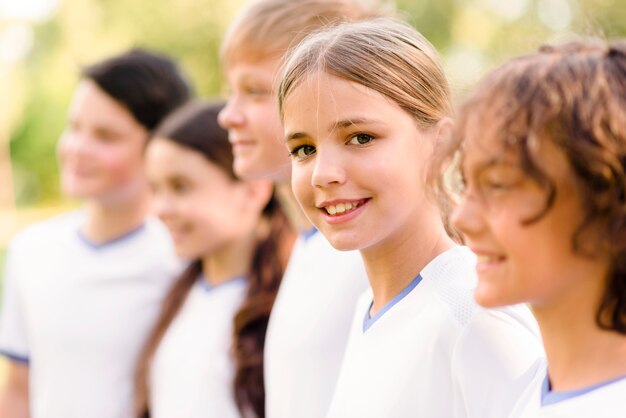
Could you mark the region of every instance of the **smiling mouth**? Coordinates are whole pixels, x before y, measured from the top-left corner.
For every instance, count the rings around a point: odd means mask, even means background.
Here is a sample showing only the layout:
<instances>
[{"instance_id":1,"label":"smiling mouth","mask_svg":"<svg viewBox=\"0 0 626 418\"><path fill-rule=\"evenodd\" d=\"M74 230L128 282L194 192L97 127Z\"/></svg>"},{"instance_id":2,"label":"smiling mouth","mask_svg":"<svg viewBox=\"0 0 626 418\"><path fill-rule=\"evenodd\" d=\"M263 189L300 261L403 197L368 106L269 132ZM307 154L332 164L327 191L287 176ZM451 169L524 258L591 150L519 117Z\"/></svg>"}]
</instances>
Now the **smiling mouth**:
<instances>
[{"instance_id":1,"label":"smiling mouth","mask_svg":"<svg viewBox=\"0 0 626 418\"><path fill-rule=\"evenodd\" d=\"M230 142L233 147L240 146L247 146L251 145L255 143L255 141L251 140L235 140Z\"/></svg>"},{"instance_id":2,"label":"smiling mouth","mask_svg":"<svg viewBox=\"0 0 626 418\"><path fill-rule=\"evenodd\" d=\"M323 211L324 209L328 215L333 216L337 216L344 215L353 211L364 204L368 199L362 199L362 200L351 202L344 202L333 205L327 205L322 207Z\"/></svg>"},{"instance_id":3,"label":"smiling mouth","mask_svg":"<svg viewBox=\"0 0 626 418\"><path fill-rule=\"evenodd\" d=\"M480 264L491 264L501 262L505 260L505 256L487 255L477 255L477 262Z\"/></svg>"}]
</instances>

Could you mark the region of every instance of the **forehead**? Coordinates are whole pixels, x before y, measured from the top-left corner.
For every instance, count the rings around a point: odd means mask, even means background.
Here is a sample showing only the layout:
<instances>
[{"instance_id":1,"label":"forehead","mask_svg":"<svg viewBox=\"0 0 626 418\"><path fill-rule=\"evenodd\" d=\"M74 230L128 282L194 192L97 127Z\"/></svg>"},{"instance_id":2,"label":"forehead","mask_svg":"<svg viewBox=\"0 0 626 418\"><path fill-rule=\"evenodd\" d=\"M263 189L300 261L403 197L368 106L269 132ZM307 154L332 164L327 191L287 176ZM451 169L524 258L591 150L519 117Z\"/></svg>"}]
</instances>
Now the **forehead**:
<instances>
[{"instance_id":1,"label":"forehead","mask_svg":"<svg viewBox=\"0 0 626 418\"><path fill-rule=\"evenodd\" d=\"M546 133L540 134L530 132L526 137L517 137L512 135L505 129L494 130L489 128L484 130L489 134L483 135L475 132L463 138L459 148L460 156L460 169L468 176L477 175L489 168L508 166L518 167L529 176L535 178L545 177L560 187L565 182L573 181L574 175L569 158L564 149L560 146Z\"/></svg>"},{"instance_id":2,"label":"forehead","mask_svg":"<svg viewBox=\"0 0 626 418\"><path fill-rule=\"evenodd\" d=\"M520 119L507 103L492 97L482 97L481 99L468 102L463 107L453 134L453 138L456 143L456 148L464 162L469 163L488 160L518 159L531 133L519 123Z\"/></svg>"},{"instance_id":3,"label":"forehead","mask_svg":"<svg viewBox=\"0 0 626 418\"><path fill-rule=\"evenodd\" d=\"M182 173L194 175L194 173L200 174L199 169L210 163L201 153L187 147L180 145L173 141L166 138L156 137L149 142L146 152L146 160L150 169L169 174L176 173L182 174Z\"/></svg>"},{"instance_id":4,"label":"forehead","mask_svg":"<svg viewBox=\"0 0 626 418\"><path fill-rule=\"evenodd\" d=\"M377 91L356 82L335 75L321 69L317 69L303 75L300 80L296 80L284 100L285 111L287 110L289 102L298 101L298 109L303 105L310 106L324 102L332 105L337 113L349 113L354 110L365 111L372 111L381 110L370 107L372 102L376 102L380 105L389 105L402 110L397 103Z\"/></svg>"},{"instance_id":5,"label":"forehead","mask_svg":"<svg viewBox=\"0 0 626 418\"><path fill-rule=\"evenodd\" d=\"M101 128L120 129L144 129L135 119L129 110L123 105L110 96L104 91L94 82L90 80L81 80L76 89L69 108L69 114L71 119L79 119L83 122L93 124Z\"/></svg>"},{"instance_id":6,"label":"forehead","mask_svg":"<svg viewBox=\"0 0 626 418\"><path fill-rule=\"evenodd\" d=\"M272 56L267 56L260 59L240 59L232 61L225 66L225 73L229 82L244 81L248 79L261 79L272 82L277 74L280 61L280 57Z\"/></svg>"}]
</instances>

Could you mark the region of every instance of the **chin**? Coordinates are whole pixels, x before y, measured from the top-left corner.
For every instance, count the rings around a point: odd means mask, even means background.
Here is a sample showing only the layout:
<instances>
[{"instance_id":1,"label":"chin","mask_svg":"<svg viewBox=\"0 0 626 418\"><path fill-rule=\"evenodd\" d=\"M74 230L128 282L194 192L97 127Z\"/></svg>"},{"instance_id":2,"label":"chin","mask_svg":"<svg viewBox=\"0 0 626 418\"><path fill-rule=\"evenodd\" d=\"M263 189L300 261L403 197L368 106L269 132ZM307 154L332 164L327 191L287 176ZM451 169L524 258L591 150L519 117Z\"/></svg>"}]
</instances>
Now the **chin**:
<instances>
[{"instance_id":1,"label":"chin","mask_svg":"<svg viewBox=\"0 0 626 418\"><path fill-rule=\"evenodd\" d=\"M244 162L240 163L235 162L233 166L233 170L236 175L239 179L246 180L255 180L270 179L272 178L271 174L268 174L267 171L262 168L248 162Z\"/></svg>"},{"instance_id":2,"label":"chin","mask_svg":"<svg viewBox=\"0 0 626 418\"><path fill-rule=\"evenodd\" d=\"M477 303L483 307L488 308L496 308L504 306L517 304L522 302L522 301L508 297L500 292L495 291L495 289L487 289L486 286L483 286L479 283L475 291L474 296Z\"/></svg>"},{"instance_id":3,"label":"chin","mask_svg":"<svg viewBox=\"0 0 626 418\"><path fill-rule=\"evenodd\" d=\"M177 257L187 262L191 262L197 259L201 257L196 253L198 252L190 251L185 248L176 248L175 251Z\"/></svg>"},{"instance_id":4,"label":"chin","mask_svg":"<svg viewBox=\"0 0 626 418\"><path fill-rule=\"evenodd\" d=\"M251 168L249 164L236 158L233 164L233 170L237 177L243 179L247 179L254 178L253 173L255 172Z\"/></svg>"},{"instance_id":5,"label":"chin","mask_svg":"<svg viewBox=\"0 0 626 418\"><path fill-rule=\"evenodd\" d=\"M74 198L89 198L98 195L99 189L98 187L94 187L94 185L87 182L71 178L69 179L63 179L61 185L61 190L64 195Z\"/></svg>"},{"instance_id":6,"label":"chin","mask_svg":"<svg viewBox=\"0 0 626 418\"><path fill-rule=\"evenodd\" d=\"M338 234L328 234L323 231L322 232L331 245L336 249L340 251L346 251L361 250L362 246L359 241L355 240L354 237L349 237L341 236Z\"/></svg>"},{"instance_id":7,"label":"chin","mask_svg":"<svg viewBox=\"0 0 626 418\"><path fill-rule=\"evenodd\" d=\"M92 197L96 194L89 190L85 190L85 188L64 186L62 189L62 193L66 196L73 198L82 199L87 199Z\"/></svg>"}]
</instances>

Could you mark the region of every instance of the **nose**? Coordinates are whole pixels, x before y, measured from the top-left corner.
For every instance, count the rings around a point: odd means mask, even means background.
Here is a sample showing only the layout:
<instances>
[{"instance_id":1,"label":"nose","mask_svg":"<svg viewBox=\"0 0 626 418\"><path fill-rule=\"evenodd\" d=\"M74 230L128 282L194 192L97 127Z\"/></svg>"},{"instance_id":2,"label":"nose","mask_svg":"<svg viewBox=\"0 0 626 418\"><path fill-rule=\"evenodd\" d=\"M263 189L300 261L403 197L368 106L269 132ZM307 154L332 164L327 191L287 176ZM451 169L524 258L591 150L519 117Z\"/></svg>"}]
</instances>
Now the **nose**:
<instances>
[{"instance_id":1,"label":"nose","mask_svg":"<svg viewBox=\"0 0 626 418\"><path fill-rule=\"evenodd\" d=\"M218 117L218 122L221 127L227 130L241 126L245 122L245 118L240 108L238 101L235 97L230 97L223 109L219 112Z\"/></svg>"},{"instance_id":2,"label":"nose","mask_svg":"<svg viewBox=\"0 0 626 418\"><path fill-rule=\"evenodd\" d=\"M478 203L473 195L466 195L462 197L458 203L453 209L450 215L450 223L465 236L470 239L480 233L484 229L485 225L484 218L485 214L483 209Z\"/></svg>"},{"instance_id":3,"label":"nose","mask_svg":"<svg viewBox=\"0 0 626 418\"><path fill-rule=\"evenodd\" d=\"M152 200L152 208L155 215L159 217L162 221L166 221L172 217L174 213L174 207L173 203L170 198L158 192L154 192Z\"/></svg>"},{"instance_id":4,"label":"nose","mask_svg":"<svg viewBox=\"0 0 626 418\"><path fill-rule=\"evenodd\" d=\"M88 154L89 147L88 142L89 142L88 137L84 134L79 132L71 131L71 130L63 133L60 139L57 147L58 149L58 154L62 157L70 155L76 156L80 156Z\"/></svg>"},{"instance_id":5,"label":"nose","mask_svg":"<svg viewBox=\"0 0 626 418\"><path fill-rule=\"evenodd\" d=\"M336 150L332 149L323 150L318 147L316 151L313 171L312 176L312 185L315 187L321 188L330 186L334 184L337 185L344 184L347 177L345 162Z\"/></svg>"}]
</instances>

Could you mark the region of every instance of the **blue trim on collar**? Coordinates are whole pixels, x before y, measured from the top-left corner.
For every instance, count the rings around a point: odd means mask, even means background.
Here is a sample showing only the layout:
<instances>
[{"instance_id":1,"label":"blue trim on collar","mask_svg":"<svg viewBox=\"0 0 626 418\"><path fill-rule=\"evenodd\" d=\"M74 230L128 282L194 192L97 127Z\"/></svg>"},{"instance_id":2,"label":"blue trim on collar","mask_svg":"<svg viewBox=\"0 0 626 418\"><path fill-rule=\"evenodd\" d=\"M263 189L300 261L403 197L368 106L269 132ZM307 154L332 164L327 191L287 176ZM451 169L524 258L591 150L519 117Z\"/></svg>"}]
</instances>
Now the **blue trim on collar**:
<instances>
[{"instance_id":1,"label":"blue trim on collar","mask_svg":"<svg viewBox=\"0 0 626 418\"><path fill-rule=\"evenodd\" d=\"M101 250L107 247L118 243L131 238L136 235L143 231L147 227L145 222L120 236L99 244L94 243L84 236L80 229L77 232L78 238L88 247L93 250Z\"/></svg>"},{"instance_id":2,"label":"blue trim on collar","mask_svg":"<svg viewBox=\"0 0 626 418\"><path fill-rule=\"evenodd\" d=\"M203 274L198 275L197 285L201 287L204 292L210 292L214 290L230 284L245 282L248 278L244 276L236 276L216 285L211 285Z\"/></svg>"},{"instance_id":3,"label":"blue trim on collar","mask_svg":"<svg viewBox=\"0 0 626 418\"><path fill-rule=\"evenodd\" d=\"M626 375L615 378L580 389L569 391L552 391L548 375L546 375L542 384L541 391L541 406L548 406L566 400L580 396L595 390L617 382L626 379Z\"/></svg>"},{"instance_id":4,"label":"blue trim on collar","mask_svg":"<svg viewBox=\"0 0 626 418\"><path fill-rule=\"evenodd\" d=\"M365 313L365 316L363 322L363 332L367 331L370 327L388 311L396 304L409 294L421 281L422 279L421 275L418 275L397 295L383 306L383 308L377 312L374 316L370 316L370 311L373 304L373 300L369 305Z\"/></svg>"},{"instance_id":5,"label":"blue trim on collar","mask_svg":"<svg viewBox=\"0 0 626 418\"><path fill-rule=\"evenodd\" d=\"M310 230L301 232L301 237L305 240L303 241L307 241L317 233L319 231L314 227L313 226Z\"/></svg>"},{"instance_id":6,"label":"blue trim on collar","mask_svg":"<svg viewBox=\"0 0 626 418\"><path fill-rule=\"evenodd\" d=\"M30 361L29 357L25 355L23 355L17 354L7 350L1 349L0 350L0 355L5 357L12 361L26 365L29 365Z\"/></svg>"}]
</instances>

